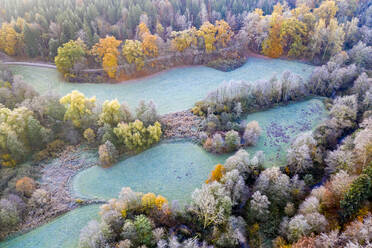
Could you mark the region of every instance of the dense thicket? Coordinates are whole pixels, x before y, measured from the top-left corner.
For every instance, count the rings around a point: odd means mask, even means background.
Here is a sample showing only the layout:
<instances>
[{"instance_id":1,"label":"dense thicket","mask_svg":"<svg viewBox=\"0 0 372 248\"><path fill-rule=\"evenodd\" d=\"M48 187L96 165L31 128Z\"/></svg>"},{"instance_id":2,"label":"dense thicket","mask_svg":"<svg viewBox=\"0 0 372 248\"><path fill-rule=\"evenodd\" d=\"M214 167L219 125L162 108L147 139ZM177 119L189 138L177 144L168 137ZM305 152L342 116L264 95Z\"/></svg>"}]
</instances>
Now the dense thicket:
<instances>
[{"instance_id":1,"label":"dense thicket","mask_svg":"<svg viewBox=\"0 0 372 248\"><path fill-rule=\"evenodd\" d=\"M100 62L104 70L110 78L133 74L143 69L160 68L174 64L181 57L185 58L190 51L197 51L207 54L228 46L232 47L232 51L245 51L249 50L272 57L284 56L294 58L302 58L320 64L328 61L330 57L344 49L349 49L359 41L369 46L372 41L370 14L372 10L369 1L348 1L344 0L330 1L293 1L285 2L273 0L269 1L255 1L229 0L221 1L201 0L145 1L120 0L108 1L77 1L73 0L59 1L15 1L3 0L4 10L1 14L0 49L9 55L19 55L31 57L40 56L55 61L60 71L71 81L84 68L97 67ZM183 63L206 63L208 57L203 56L193 60L189 58ZM159 57L158 63L154 63L154 57ZM218 63L227 63L220 60L215 66L219 69ZM240 55L235 54L233 58L238 59Z\"/></svg>"}]
</instances>

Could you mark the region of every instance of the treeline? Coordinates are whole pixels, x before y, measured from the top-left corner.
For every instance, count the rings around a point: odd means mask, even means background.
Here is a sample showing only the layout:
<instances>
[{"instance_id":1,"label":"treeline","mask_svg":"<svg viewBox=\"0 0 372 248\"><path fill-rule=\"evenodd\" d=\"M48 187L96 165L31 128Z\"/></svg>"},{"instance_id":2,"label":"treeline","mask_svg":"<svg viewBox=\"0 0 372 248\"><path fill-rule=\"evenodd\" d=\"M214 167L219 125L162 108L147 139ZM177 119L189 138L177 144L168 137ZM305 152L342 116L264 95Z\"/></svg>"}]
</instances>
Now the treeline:
<instances>
[{"instance_id":1,"label":"treeline","mask_svg":"<svg viewBox=\"0 0 372 248\"><path fill-rule=\"evenodd\" d=\"M194 1L188 0L180 1L53 1L48 3L41 1L5 1L0 34L0 49L8 54L32 57L39 56L53 60L57 56L63 65L60 70L71 81L82 69L97 68L100 62L108 77L116 77L122 74L132 74L152 67L163 68L183 56L196 51L209 54L219 48L230 46L236 51L245 51L249 50L272 57L284 56L309 60L318 64L327 62L329 58L344 49L349 49L359 41L363 41L367 46L371 45L372 7L368 1L345 0L329 1L291 1L282 3L277 1ZM154 59L169 58L156 64ZM197 61L193 63L201 63L206 61ZM79 50L71 50L73 46ZM237 54L234 59L240 59ZM118 64L121 70L117 70Z\"/></svg>"}]
</instances>

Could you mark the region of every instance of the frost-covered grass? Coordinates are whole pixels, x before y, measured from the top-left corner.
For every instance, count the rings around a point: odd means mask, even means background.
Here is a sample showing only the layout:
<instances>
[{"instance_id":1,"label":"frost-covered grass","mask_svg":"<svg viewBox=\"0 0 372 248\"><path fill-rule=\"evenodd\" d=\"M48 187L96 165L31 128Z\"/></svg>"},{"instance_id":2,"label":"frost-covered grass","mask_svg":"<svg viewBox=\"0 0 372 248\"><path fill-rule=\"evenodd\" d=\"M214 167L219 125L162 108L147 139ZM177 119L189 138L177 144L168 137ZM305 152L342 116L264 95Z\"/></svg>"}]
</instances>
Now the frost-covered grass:
<instances>
[{"instance_id":1,"label":"frost-covered grass","mask_svg":"<svg viewBox=\"0 0 372 248\"><path fill-rule=\"evenodd\" d=\"M78 90L83 93L88 97L96 96L99 101L102 101L117 98L120 102L125 101L131 106L137 106L141 99L154 101L160 114L174 112L184 110L192 107L194 103L203 99L210 91L214 90L224 81L236 80L253 81L260 79L268 79L275 75L279 75L286 71L290 71L299 75L306 79L309 77L314 67L309 65L297 62L277 59L271 59L249 58L247 62L241 67L235 70L228 72L224 72L203 66L197 66L178 68L173 69L148 77L118 84L67 83L62 79L57 71L53 69L35 67L19 66L9 66L15 73L23 76L25 81L33 85L35 89L41 93L45 93L49 90L53 90L61 95L65 95L69 93L73 90Z\"/></svg>"}]
</instances>

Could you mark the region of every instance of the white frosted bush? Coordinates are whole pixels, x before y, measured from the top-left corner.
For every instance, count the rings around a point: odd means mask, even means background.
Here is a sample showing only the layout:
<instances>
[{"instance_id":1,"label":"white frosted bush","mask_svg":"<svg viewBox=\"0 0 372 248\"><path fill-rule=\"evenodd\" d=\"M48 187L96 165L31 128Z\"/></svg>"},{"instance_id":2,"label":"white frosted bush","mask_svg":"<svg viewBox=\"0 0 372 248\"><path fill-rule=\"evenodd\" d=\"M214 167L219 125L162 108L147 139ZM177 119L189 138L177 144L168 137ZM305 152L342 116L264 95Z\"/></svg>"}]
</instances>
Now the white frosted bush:
<instances>
[{"instance_id":1,"label":"white frosted bush","mask_svg":"<svg viewBox=\"0 0 372 248\"><path fill-rule=\"evenodd\" d=\"M231 156L226 160L225 165L224 164L226 170L229 171L236 169L241 173L245 172L249 172L250 157L248 152L242 149L238 150L233 156Z\"/></svg>"},{"instance_id":2,"label":"white frosted bush","mask_svg":"<svg viewBox=\"0 0 372 248\"><path fill-rule=\"evenodd\" d=\"M136 109L136 118L144 123L145 126L151 125L155 123L159 118L158 114L157 113L156 107L153 101L149 101L149 103L145 103L145 101L141 100L137 108Z\"/></svg>"},{"instance_id":3,"label":"white frosted bush","mask_svg":"<svg viewBox=\"0 0 372 248\"><path fill-rule=\"evenodd\" d=\"M355 94L350 96L338 97L334 102L334 103L330 111L330 115L335 122L339 128L350 128L354 126L357 115L358 106L357 105L357 100Z\"/></svg>"},{"instance_id":4,"label":"white frosted bush","mask_svg":"<svg viewBox=\"0 0 372 248\"><path fill-rule=\"evenodd\" d=\"M220 183L215 181L209 184L203 184L201 189L196 189L192 194L192 203L191 208L197 213L198 217L204 224L204 228L212 224L215 225L226 223L227 219L230 215L232 206L232 203L227 191Z\"/></svg>"},{"instance_id":5,"label":"white frosted bush","mask_svg":"<svg viewBox=\"0 0 372 248\"><path fill-rule=\"evenodd\" d=\"M286 202L290 199L290 180L288 176L282 173L278 167L272 167L264 170L260 175L256 181L255 186L255 190L259 191L268 197L271 203L275 203L276 204L285 206Z\"/></svg>"},{"instance_id":6,"label":"white frosted bush","mask_svg":"<svg viewBox=\"0 0 372 248\"><path fill-rule=\"evenodd\" d=\"M311 227L308 223L304 215L295 215L288 223L287 236L288 240L293 241L291 242L296 242L296 241L304 236L308 235L311 229Z\"/></svg>"},{"instance_id":7,"label":"white frosted bush","mask_svg":"<svg viewBox=\"0 0 372 248\"><path fill-rule=\"evenodd\" d=\"M311 196L307 198L302 202L299 207L299 213L304 215L307 214L315 213L320 211L320 204L318 199L314 196Z\"/></svg>"},{"instance_id":8,"label":"white frosted bush","mask_svg":"<svg viewBox=\"0 0 372 248\"><path fill-rule=\"evenodd\" d=\"M321 214L317 212L315 212L308 214L304 215L306 220L309 225L311 229L309 233L312 232L316 233L320 233L325 231L328 225L328 223L325 217Z\"/></svg>"},{"instance_id":9,"label":"white frosted bush","mask_svg":"<svg viewBox=\"0 0 372 248\"><path fill-rule=\"evenodd\" d=\"M221 181L227 192L229 192L229 195L232 201L233 205L236 205L242 202L244 202L245 197L243 196L247 196L248 192L248 187L245 185L244 178L240 175L238 170L234 169L234 170L227 172L223 177Z\"/></svg>"},{"instance_id":10,"label":"white frosted bush","mask_svg":"<svg viewBox=\"0 0 372 248\"><path fill-rule=\"evenodd\" d=\"M356 134L354 142L356 155L360 162L364 165L366 165L368 160L371 156L369 152L368 147L372 145L372 117L369 117L363 121L361 125L360 125L363 129Z\"/></svg>"},{"instance_id":11,"label":"white frosted bush","mask_svg":"<svg viewBox=\"0 0 372 248\"><path fill-rule=\"evenodd\" d=\"M217 240L216 243L219 247L235 247L240 244L238 243L242 243L246 242L245 231L246 233L246 226L247 226L243 218L240 215L239 217L231 216L229 219L228 223L227 230L223 232Z\"/></svg>"},{"instance_id":12,"label":"white frosted bush","mask_svg":"<svg viewBox=\"0 0 372 248\"><path fill-rule=\"evenodd\" d=\"M338 232L339 231L335 230L328 233L322 233L316 237L315 242L316 247L323 248L329 248L336 247L336 245L338 241Z\"/></svg>"},{"instance_id":13,"label":"white frosted bush","mask_svg":"<svg viewBox=\"0 0 372 248\"><path fill-rule=\"evenodd\" d=\"M126 205L128 209L137 209L141 207L141 201L142 193L134 192L131 188L127 187L124 187L119 194L119 198L118 199Z\"/></svg>"},{"instance_id":14,"label":"white frosted bush","mask_svg":"<svg viewBox=\"0 0 372 248\"><path fill-rule=\"evenodd\" d=\"M233 130L229 130L225 135L225 143L228 151L234 151L238 149L240 145L241 141L240 137L238 132Z\"/></svg>"},{"instance_id":15,"label":"white frosted bush","mask_svg":"<svg viewBox=\"0 0 372 248\"><path fill-rule=\"evenodd\" d=\"M328 173L334 173L343 170L353 173L355 168L355 153L352 151L343 149L340 146L337 150L331 151L327 154L325 161L327 165L326 169Z\"/></svg>"},{"instance_id":16,"label":"white frosted bush","mask_svg":"<svg viewBox=\"0 0 372 248\"><path fill-rule=\"evenodd\" d=\"M223 152L222 151L224 147L224 141L221 135L222 134L216 133L215 133L212 138L212 150L217 153Z\"/></svg>"},{"instance_id":17,"label":"white frosted bush","mask_svg":"<svg viewBox=\"0 0 372 248\"><path fill-rule=\"evenodd\" d=\"M153 233L154 238L156 242L158 242L165 236L165 232L164 228L158 228L154 229L152 233Z\"/></svg>"},{"instance_id":18,"label":"white frosted bush","mask_svg":"<svg viewBox=\"0 0 372 248\"><path fill-rule=\"evenodd\" d=\"M255 146L258 141L259 137L261 133L261 129L257 121L252 121L248 123L245 129L243 137L245 142L245 145L250 146Z\"/></svg>"},{"instance_id":19,"label":"white frosted bush","mask_svg":"<svg viewBox=\"0 0 372 248\"><path fill-rule=\"evenodd\" d=\"M263 195L259 192L261 191L257 191L253 194L252 199L250 202L250 206L253 214L257 219L264 220L266 219L269 213L269 208L270 202L267 197L266 195Z\"/></svg>"},{"instance_id":20,"label":"white frosted bush","mask_svg":"<svg viewBox=\"0 0 372 248\"><path fill-rule=\"evenodd\" d=\"M50 202L51 198L50 194L45 190L43 189L38 189L34 191L29 201L29 203L32 207L36 208L40 208L45 205L46 205Z\"/></svg>"},{"instance_id":21,"label":"white frosted bush","mask_svg":"<svg viewBox=\"0 0 372 248\"><path fill-rule=\"evenodd\" d=\"M311 132L305 132L296 137L290 148L288 149L287 156L287 160L289 164L291 171L295 173L300 173L313 166L312 153L316 146L316 142L313 137Z\"/></svg>"},{"instance_id":22,"label":"white frosted bush","mask_svg":"<svg viewBox=\"0 0 372 248\"><path fill-rule=\"evenodd\" d=\"M341 199L341 198L343 195L348 189L350 185L353 181L355 178L355 177L348 175L349 174L342 170L337 173L338 174L332 175L329 187L332 192L336 198L337 199Z\"/></svg>"},{"instance_id":23,"label":"white frosted bush","mask_svg":"<svg viewBox=\"0 0 372 248\"><path fill-rule=\"evenodd\" d=\"M98 248L105 247L105 245L110 238L112 234L109 228L106 224L101 224L99 223L95 220L88 222L88 225L83 228L80 233L79 244L79 248Z\"/></svg>"}]
</instances>

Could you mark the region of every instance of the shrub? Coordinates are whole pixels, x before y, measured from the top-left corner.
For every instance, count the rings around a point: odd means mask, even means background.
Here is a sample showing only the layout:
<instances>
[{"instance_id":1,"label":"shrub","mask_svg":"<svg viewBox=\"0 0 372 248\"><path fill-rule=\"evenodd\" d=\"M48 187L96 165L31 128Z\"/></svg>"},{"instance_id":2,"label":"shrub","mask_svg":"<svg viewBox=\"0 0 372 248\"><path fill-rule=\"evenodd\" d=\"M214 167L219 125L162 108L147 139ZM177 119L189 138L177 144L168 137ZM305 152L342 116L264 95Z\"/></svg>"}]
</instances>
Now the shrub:
<instances>
[{"instance_id":1,"label":"shrub","mask_svg":"<svg viewBox=\"0 0 372 248\"><path fill-rule=\"evenodd\" d=\"M243 136L244 141L246 146L255 146L258 141L259 137L261 133L261 129L257 121L250 121L246 126Z\"/></svg>"},{"instance_id":2,"label":"shrub","mask_svg":"<svg viewBox=\"0 0 372 248\"><path fill-rule=\"evenodd\" d=\"M240 146L241 140L238 132L231 130L232 131L228 131L225 135L225 140L227 151L228 152L234 151L238 149Z\"/></svg>"},{"instance_id":3,"label":"shrub","mask_svg":"<svg viewBox=\"0 0 372 248\"><path fill-rule=\"evenodd\" d=\"M31 197L32 193L35 191L36 187L35 181L31 178L27 177L24 177L20 179L16 182L16 191L27 197Z\"/></svg>"},{"instance_id":4,"label":"shrub","mask_svg":"<svg viewBox=\"0 0 372 248\"><path fill-rule=\"evenodd\" d=\"M110 228L105 224L103 223L101 224L94 220L88 223L88 225L83 228L80 233L79 242L79 248L92 248L105 247L107 243L110 239L112 235Z\"/></svg>"},{"instance_id":5,"label":"shrub","mask_svg":"<svg viewBox=\"0 0 372 248\"><path fill-rule=\"evenodd\" d=\"M332 107L330 111L330 115L340 129L350 128L354 126L357 115L357 111L358 109L357 104L357 100L355 95L351 95L353 96L347 96L336 98Z\"/></svg>"},{"instance_id":6,"label":"shrub","mask_svg":"<svg viewBox=\"0 0 372 248\"><path fill-rule=\"evenodd\" d=\"M257 220L259 220L263 221L267 219L270 212L269 209L270 202L267 197L267 196L261 194L260 191L257 191L253 194L252 199L250 202L250 206L252 214Z\"/></svg>"},{"instance_id":7,"label":"shrub","mask_svg":"<svg viewBox=\"0 0 372 248\"><path fill-rule=\"evenodd\" d=\"M291 200L290 197L290 180L288 176L282 173L278 167L272 167L264 170L259 176L255 183L255 190L260 192L268 197L271 203L272 204L276 204L279 206L285 206L287 202Z\"/></svg>"},{"instance_id":8,"label":"shrub","mask_svg":"<svg viewBox=\"0 0 372 248\"><path fill-rule=\"evenodd\" d=\"M151 209L155 206L156 202L156 195L152 193L147 193L142 196L142 205L144 208L148 208Z\"/></svg>"},{"instance_id":9,"label":"shrub","mask_svg":"<svg viewBox=\"0 0 372 248\"><path fill-rule=\"evenodd\" d=\"M157 112L155 104L151 100L150 102L146 104L144 100L140 101L139 105L136 109L136 118L144 123L145 126L151 125L155 123L159 118Z\"/></svg>"},{"instance_id":10,"label":"shrub","mask_svg":"<svg viewBox=\"0 0 372 248\"><path fill-rule=\"evenodd\" d=\"M7 199L1 199L0 202L0 230L9 231L17 225L20 221L20 217L16 207L12 202Z\"/></svg>"},{"instance_id":11,"label":"shrub","mask_svg":"<svg viewBox=\"0 0 372 248\"><path fill-rule=\"evenodd\" d=\"M163 206L168 204L168 202L166 198L160 195L158 195L155 200L155 204L159 210L161 210Z\"/></svg>"},{"instance_id":12,"label":"shrub","mask_svg":"<svg viewBox=\"0 0 372 248\"><path fill-rule=\"evenodd\" d=\"M287 157L289 167L292 173L301 173L305 171L313 166L313 158L315 157L316 147L316 142L313 137L311 132L307 132L297 136L289 149L288 148Z\"/></svg>"},{"instance_id":13,"label":"shrub","mask_svg":"<svg viewBox=\"0 0 372 248\"><path fill-rule=\"evenodd\" d=\"M245 184L244 178L240 175L239 170L235 169L228 172L222 177L221 182L224 186L225 190L228 192L234 206L243 203L247 200L248 196L249 189Z\"/></svg>"},{"instance_id":14,"label":"shrub","mask_svg":"<svg viewBox=\"0 0 372 248\"><path fill-rule=\"evenodd\" d=\"M102 111L99 117L99 123L102 124L107 124L113 127L118 125L118 123L123 122L128 122L132 120L132 116L128 107L126 103L123 103L121 106L117 99L110 101L104 101Z\"/></svg>"},{"instance_id":15,"label":"shrub","mask_svg":"<svg viewBox=\"0 0 372 248\"><path fill-rule=\"evenodd\" d=\"M201 189L196 189L192 194L192 203L191 207L203 224L204 229L205 228L212 224L217 225L222 224L227 222L227 220L231 213L232 203L227 193L221 184L217 182L213 182L209 184L203 184Z\"/></svg>"},{"instance_id":16,"label":"shrub","mask_svg":"<svg viewBox=\"0 0 372 248\"><path fill-rule=\"evenodd\" d=\"M215 133L212 138L212 142L211 147L212 152L218 153L222 153L225 145L224 141L220 133Z\"/></svg>"},{"instance_id":17,"label":"shrub","mask_svg":"<svg viewBox=\"0 0 372 248\"><path fill-rule=\"evenodd\" d=\"M51 198L50 193L43 189L38 189L34 191L29 201L28 202L29 209L32 210L31 214L38 216L40 216L45 215L46 207L47 206L50 204Z\"/></svg>"},{"instance_id":18,"label":"shrub","mask_svg":"<svg viewBox=\"0 0 372 248\"><path fill-rule=\"evenodd\" d=\"M110 141L106 141L105 144L99 146L99 157L101 166L106 167L108 167L115 163L118 159L118 152L115 147Z\"/></svg>"},{"instance_id":19,"label":"shrub","mask_svg":"<svg viewBox=\"0 0 372 248\"><path fill-rule=\"evenodd\" d=\"M49 158L53 158L58 156L63 150L65 146L65 145L64 141L58 139L56 140L47 145L46 149L43 150L39 152L34 155L34 160L39 161L45 160Z\"/></svg>"},{"instance_id":20,"label":"shrub","mask_svg":"<svg viewBox=\"0 0 372 248\"><path fill-rule=\"evenodd\" d=\"M85 130L83 134L84 138L88 141L87 142L91 144L94 143L96 136L94 132L91 128L89 128Z\"/></svg>"}]
</instances>

